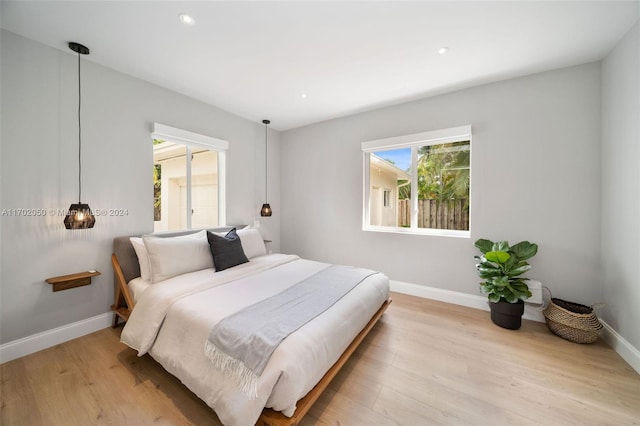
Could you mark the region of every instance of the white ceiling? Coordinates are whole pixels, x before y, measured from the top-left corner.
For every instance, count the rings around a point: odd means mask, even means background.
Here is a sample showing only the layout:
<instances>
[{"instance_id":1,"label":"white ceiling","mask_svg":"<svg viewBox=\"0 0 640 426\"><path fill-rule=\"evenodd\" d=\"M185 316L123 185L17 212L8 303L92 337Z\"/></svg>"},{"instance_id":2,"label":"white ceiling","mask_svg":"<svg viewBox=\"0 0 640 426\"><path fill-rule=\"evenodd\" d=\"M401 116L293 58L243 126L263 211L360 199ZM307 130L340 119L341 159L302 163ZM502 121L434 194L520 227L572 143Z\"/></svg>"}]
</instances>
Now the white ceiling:
<instances>
[{"instance_id":1,"label":"white ceiling","mask_svg":"<svg viewBox=\"0 0 640 426\"><path fill-rule=\"evenodd\" d=\"M67 41L76 41L89 47L92 53L86 59L174 90L257 122L269 117L275 129L284 130L357 112L493 81L602 59L639 18L639 1L412 1L298 2L116 1L3 1L0 9L2 28L73 54L67 47ZM192 26L183 25L177 17L182 13L189 13L197 22ZM439 55L437 51L444 46L450 47L447 54Z\"/></svg>"}]
</instances>

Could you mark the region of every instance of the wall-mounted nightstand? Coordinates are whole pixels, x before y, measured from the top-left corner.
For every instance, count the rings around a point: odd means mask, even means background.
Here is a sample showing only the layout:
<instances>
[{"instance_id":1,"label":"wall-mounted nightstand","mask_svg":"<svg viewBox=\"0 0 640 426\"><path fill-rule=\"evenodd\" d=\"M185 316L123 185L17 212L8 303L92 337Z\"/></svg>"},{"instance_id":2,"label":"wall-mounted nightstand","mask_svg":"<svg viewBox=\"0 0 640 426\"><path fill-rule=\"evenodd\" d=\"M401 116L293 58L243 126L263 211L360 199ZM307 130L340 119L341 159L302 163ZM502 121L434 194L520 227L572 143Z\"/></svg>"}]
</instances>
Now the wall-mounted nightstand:
<instances>
[{"instance_id":1,"label":"wall-mounted nightstand","mask_svg":"<svg viewBox=\"0 0 640 426\"><path fill-rule=\"evenodd\" d=\"M83 272L67 275L48 278L45 281L48 283L53 285L52 290L54 292L87 285L91 284L91 278L102 274L97 271L93 270L91 271Z\"/></svg>"}]
</instances>

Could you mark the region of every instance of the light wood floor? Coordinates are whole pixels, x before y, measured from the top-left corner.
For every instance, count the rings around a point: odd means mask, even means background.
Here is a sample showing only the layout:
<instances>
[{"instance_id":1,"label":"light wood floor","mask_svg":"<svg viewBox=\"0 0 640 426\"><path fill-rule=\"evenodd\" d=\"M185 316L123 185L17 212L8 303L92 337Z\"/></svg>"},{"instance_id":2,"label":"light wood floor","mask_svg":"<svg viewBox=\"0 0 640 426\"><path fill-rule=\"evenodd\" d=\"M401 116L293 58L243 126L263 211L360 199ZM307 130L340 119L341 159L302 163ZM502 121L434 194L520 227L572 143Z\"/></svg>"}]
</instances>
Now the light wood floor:
<instances>
[{"instance_id":1,"label":"light wood floor","mask_svg":"<svg viewBox=\"0 0 640 426\"><path fill-rule=\"evenodd\" d=\"M549 333L544 324L526 321L520 331L508 331L492 325L486 312L394 293L391 307L303 421L303 425L325 424L336 425L613 425L640 424L640 377L601 339L593 345L573 344ZM6 425L219 425L214 412L148 356L138 358L132 350L119 343L119 330L106 329L2 365L2 399L0 423Z\"/></svg>"}]
</instances>

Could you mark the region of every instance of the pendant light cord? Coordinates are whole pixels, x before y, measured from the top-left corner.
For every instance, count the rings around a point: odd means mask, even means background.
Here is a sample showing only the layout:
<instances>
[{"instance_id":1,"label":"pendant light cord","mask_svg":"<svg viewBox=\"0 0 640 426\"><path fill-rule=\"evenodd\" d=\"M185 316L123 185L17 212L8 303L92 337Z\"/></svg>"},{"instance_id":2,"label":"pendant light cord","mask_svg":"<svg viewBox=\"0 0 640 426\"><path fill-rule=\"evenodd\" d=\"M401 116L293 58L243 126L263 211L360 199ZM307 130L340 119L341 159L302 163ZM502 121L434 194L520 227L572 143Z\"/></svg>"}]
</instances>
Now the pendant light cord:
<instances>
[{"instance_id":1,"label":"pendant light cord","mask_svg":"<svg viewBox=\"0 0 640 426\"><path fill-rule=\"evenodd\" d=\"M78 51L78 143L79 147L78 152L78 161L79 165L78 182L79 191L78 202L80 205L81 201L81 79L80 58L80 54Z\"/></svg>"},{"instance_id":2,"label":"pendant light cord","mask_svg":"<svg viewBox=\"0 0 640 426\"><path fill-rule=\"evenodd\" d=\"M268 177L268 168L267 170L268 162L268 128L266 123L265 125L265 203L268 203L267 187Z\"/></svg>"}]
</instances>

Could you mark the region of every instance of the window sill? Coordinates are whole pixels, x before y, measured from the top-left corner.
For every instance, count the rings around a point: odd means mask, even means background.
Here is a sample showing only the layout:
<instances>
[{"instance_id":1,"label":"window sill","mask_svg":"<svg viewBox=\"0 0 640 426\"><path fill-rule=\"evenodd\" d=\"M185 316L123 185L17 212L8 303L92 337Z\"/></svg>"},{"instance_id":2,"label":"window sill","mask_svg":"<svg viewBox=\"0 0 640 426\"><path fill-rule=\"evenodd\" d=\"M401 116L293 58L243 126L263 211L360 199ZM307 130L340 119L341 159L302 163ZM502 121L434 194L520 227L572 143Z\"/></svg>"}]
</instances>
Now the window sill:
<instances>
[{"instance_id":1,"label":"window sill","mask_svg":"<svg viewBox=\"0 0 640 426\"><path fill-rule=\"evenodd\" d=\"M363 225L363 231L388 233L416 235L435 236L439 236L459 238L470 238L470 231L441 229L423 228L414 229L416 228L389 227L377 226Z\"/></svg>"}]
</instances>

